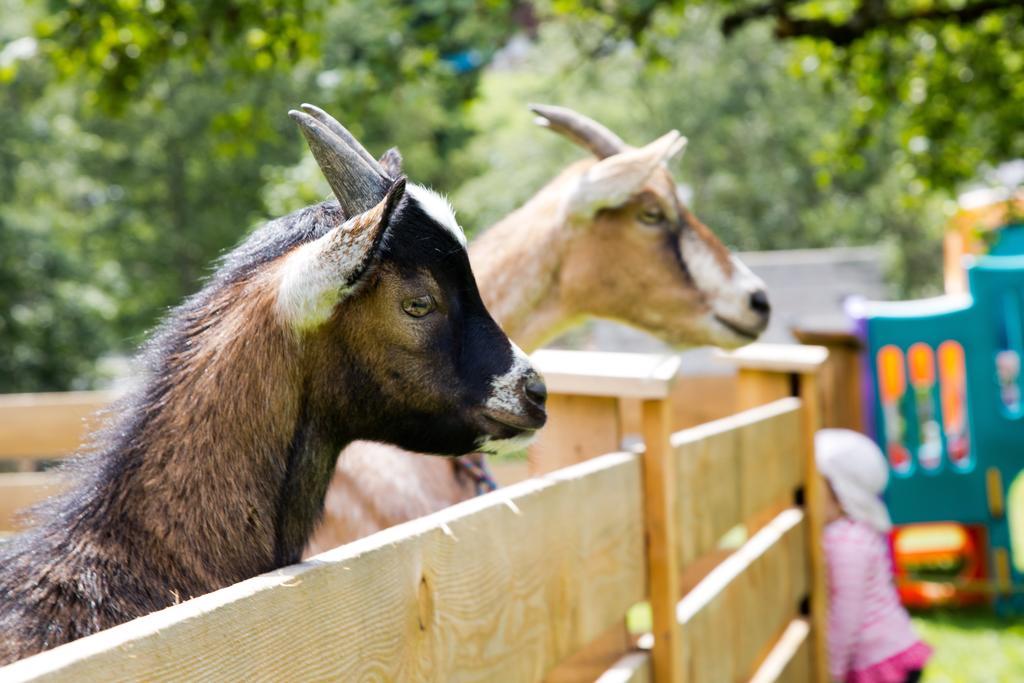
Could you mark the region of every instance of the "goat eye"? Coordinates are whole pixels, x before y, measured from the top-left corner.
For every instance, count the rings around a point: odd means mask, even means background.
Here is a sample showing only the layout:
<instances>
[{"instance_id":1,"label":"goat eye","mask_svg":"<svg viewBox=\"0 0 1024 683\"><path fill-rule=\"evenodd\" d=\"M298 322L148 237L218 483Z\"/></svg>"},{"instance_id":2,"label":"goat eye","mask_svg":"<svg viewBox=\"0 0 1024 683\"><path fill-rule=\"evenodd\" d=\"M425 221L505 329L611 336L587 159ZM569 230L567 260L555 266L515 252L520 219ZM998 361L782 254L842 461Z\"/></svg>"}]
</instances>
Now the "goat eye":
<instances>
[{"instance_id":1,"label":"goat eye","mask_svg":"<svg viewBox=\"0 0 1024 683\"><path fill-rule=\"evenodd\" d=\"M661 225L665 220L665 214L660 209L654 208L648 208L641 211L638 217L641 223L648 225Z\"/></svg>"},{"instance_id":2,"label":"goat eye","mask_svg":"<svg viewBox=\"0 0 1024 683\"><path fill-rule=\"evenodd\" d=\"M416 318L424 317L435 309L436 305L432 296L428 295L413 297L403 300L402 305L403 311L409 315Z\"/></svg>"}]
</instances>

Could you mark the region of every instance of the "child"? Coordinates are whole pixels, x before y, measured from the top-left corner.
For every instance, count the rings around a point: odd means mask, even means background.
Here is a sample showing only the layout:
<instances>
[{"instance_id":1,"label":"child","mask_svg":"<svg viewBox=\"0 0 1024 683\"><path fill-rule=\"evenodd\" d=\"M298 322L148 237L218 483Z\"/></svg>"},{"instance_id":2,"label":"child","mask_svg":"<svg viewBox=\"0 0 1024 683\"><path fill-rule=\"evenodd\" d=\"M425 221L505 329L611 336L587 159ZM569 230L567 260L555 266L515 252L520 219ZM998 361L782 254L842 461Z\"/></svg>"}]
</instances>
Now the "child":
<instances>
[{"instance_id":1,"label":"child","mask_svg":"<svg viewBox=\"0 0 1024 683\"><path fill-rule=\"evenodd\" d=\"M828 631L827 636L831 676L836 680L851 683L916 683L932 650L916 636L911 626L909 616L900 603L892 578L892 569L886 535L892 527L886 506L879 497L887 484L888 468L882 452L869 438L850 430L826 429L818 432L815 441L817 465L826 482L824 547L829 587Z\"/></svg>"}]
</instances>

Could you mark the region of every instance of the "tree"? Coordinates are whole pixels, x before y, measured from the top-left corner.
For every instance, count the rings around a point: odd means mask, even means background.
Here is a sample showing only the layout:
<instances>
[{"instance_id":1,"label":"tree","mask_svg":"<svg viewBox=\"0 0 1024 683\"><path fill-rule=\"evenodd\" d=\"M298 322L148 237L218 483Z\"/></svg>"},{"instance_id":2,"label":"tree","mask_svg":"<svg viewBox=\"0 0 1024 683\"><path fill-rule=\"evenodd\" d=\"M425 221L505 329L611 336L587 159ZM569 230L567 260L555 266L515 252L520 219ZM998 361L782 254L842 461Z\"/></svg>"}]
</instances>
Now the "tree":
<instances>
[{"instance_id":1,"label":"tree","mask_svg":"<svg viewBox=\"0 0 1024 683\"><path fill-rule=\"evenodd\" d=\"M85 185L68 172L74 165L73 156L62 143L61 125L47 125L37 104L50 74L44 65L32 64L21 69L21 77L0 90L0 184L0 256L0 391L33 391L83 386L94 374L94 360L110 347L113 307L102 286L75 248L75 231L68 226L77 224L82 207L77 200L100 188Z\"/></svg>"},{"instance_id":2,"label":"tree","mask_svg":"<svg viewBox=\"0 0 1024 683\"><path fill-rule=\"evenodd\" d=\"M793 73L840 88L851 84L860 96L842 123L843 140L830 162L838 163L886 135L894 135L912 159L916 183L949 191L984 168L1024 156L1024 130L1020 125L1020 113L1024 108L1024 4L1016 0L617 0L560 0L555 6L565 14L584 14L604 29L595 50L629 38L640 44L650 63L671 61L672 55L660 52L657 41L648 40L668 14L701 5L722 9L721 31L731 37L739 34L741 28L757 24L769 26L777 40L795 43ZM898 129L892 129L893 111L900 110Z\"/></svg>"}]
</instances>

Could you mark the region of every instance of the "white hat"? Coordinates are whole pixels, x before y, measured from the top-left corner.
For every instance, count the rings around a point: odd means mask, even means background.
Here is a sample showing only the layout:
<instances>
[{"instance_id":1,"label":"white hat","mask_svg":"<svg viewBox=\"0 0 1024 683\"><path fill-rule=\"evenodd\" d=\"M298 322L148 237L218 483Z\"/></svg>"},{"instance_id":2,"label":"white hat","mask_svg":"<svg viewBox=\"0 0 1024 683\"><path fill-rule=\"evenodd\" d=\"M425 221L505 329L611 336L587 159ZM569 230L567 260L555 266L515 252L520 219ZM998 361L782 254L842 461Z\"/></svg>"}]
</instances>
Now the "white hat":
<instances>
[{"instance_id":1,"label":"white hat","mask_svg":"<svg viewBox=\"0 0 1024 683\"><path fill-rule=\"evenodd\" d=\"M892 522L886 507L880 497L888 482L888 467L885 457L873 440L857 432L843 429L824 429L817 432L815 439L816 463L821 474L828 480L845 514L854 519L867 523L880 532L885 533L892 529Z\"/></svg>"}]
</instances>

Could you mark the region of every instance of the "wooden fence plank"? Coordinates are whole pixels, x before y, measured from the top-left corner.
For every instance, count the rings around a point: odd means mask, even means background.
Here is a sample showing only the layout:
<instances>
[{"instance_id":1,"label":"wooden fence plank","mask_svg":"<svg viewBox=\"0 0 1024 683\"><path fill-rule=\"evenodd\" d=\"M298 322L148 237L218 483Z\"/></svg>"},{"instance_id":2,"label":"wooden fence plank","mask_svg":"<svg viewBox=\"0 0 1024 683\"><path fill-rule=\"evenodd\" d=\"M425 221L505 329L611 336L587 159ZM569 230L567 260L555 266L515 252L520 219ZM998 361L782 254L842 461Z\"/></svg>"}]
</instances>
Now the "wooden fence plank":
<instances>
[{"instance_id":1,"label":"wooden fence plank","mask_svg":"<svg viewBox=\"0 0 1024 683\"><path fill-rule=\"evenodd\" d=\"M688 680L696 683L729 680L745 680L753 673L759 658L783 629L796 615L801 601L807 592L807 567L805 552L804 514L801 509L792 508L783 512L713 570L677 604L677 618L682 627Z\"/></svg>"},{"instance_id":2,"label":"wooden fence plank","mask_svg":"<svg viewBox=\"0 0 1024 683\"><path fill-rule=\"evenodd\" d=\"M532 475L545 474L599 455L619 450L622 446L617 399L605 397L554 394L549 397L547 404L548 422L536 441L529 449L529 470Z\"/></svg>"},{"instance_id":3,"label":"wooden fence plank","mask_svg":"<svg viewBox=\"0 0 1024 683\"><path fill-rule=\"evenodd\" d=\"M672 436L673 451L677 461L676 512L679 528L678 563L683 568L714 549L723 535L737 525L755 519L760 512L792 503L793 494L803 479L803 445L800 428L800 401L789 398L711 423L677 433Z\"/></svg>"},{"instance_id":4,"label":"wooden fence plank","mask_svg":"<svg viewBox=\"0 0 1024 683\"><path fill-rule=\"evenodd\" d=\"M674 434L673 449L677 461L676 512L679 530L677 553L677 562L682 570L701 556L715 548L720 538L730 529L741 521L739 490L739 452L735 430L710 431L702 437L678 441L681 433ZM706 488L701 490L697 483Z\"/></svg>"},{"instance_id":5,"label":"wooden fence plank","mask_svg":"<svg viewBox=\"0 0 1024 683\"><path fill-rule=\"evenodd\" d=\"M8 459L61 457L75 451L88 431L96 426L96 421L88 419L111 402L118 395L114 392L62 392L64 393L0 395L0 458Z\"/></svg>"},{"instance_id":6,"label":"wooden fence plank","mask_svg":"<svg viewBox=\"0 0 1024 683\"><path fill-rule=\"evenodd\" d=\"M528 461L524 459L509 460L501 460L489 459L488 465L495 480L500 486L509 486L529 478L529 465Z\"/></svg>"},{"instance_id":7,"label":"wooden fence plank","mask_svg":"<svg viewBox=\"0 0 1024 683\"><path fill-rule=\"evenodd\" d=\"M769 373L790 374L800 374L817 371L826 360L828 353L823 347L788 344L754 343L729 352L718 352L718 356L743 368L761 370Z\"/></svg>"},{"instance_id":8,"label":"wooden fence plank","mask_svg":"<svg viewBox=\"0 0 1024 683\"><path fill-rule=\"evenodd\" d=\"M767 404L792 395L791 381L788 375L754 369L740 368L738 372L737 383L737 406L739 410L745 410Z\"/></svg>"},{"instance_id":9,"label":"wooden fence plank","mask_svg":"<svg viewBox=\"0 0 1024 683\"><path fill-rule=\"evenodd\" d=\"M653 680L649 652L634 652L623 657L597 679L595 683L649 683Z\"/></svg>"},{"instance_id":10,"label":"wooden fence plank","mask_svg":"<svg viewBox=\"0 0 1024 683\"><path fill-rule=\"evenodd\" d=\"M648 400L666 399L670 394L680 363L678 355L668 355L540 350L531 356L536 367L544 374L550 395L547 406L549 418L547 426L529 452L530 472L534 475L547 473L623 447L619 400L627 399Z\"/></svg>"},{"instance_id":11,"label":"wooden fence plank","mask_svg":"<svg viewBox=\"0 0 1024 683\"><path fill-rule=\"evenodd\" d=\"M791 622L751 678L749 683L805 683L811 680L811 667L809 641L810 626L806 619L798 618Z\"/></svg>"},{"instance_id":12,"label":"wooden fence plank","mask_svg":"<svg viewBox=\"0 0 1024 683\"><path fill-rule=\"evenodd\" d=\"M862 389L862 343L857 336L849 332L825 331L793 328L792 333L801 343L819 345L828 349L828 359L819 372L823 398L822 415L822 427L843 428L864 431Z\"/></svg>"},{"instance_id":13,"label":"wooden fence plank","mask_svg":"<svg viewBox=\"0 0 1024 683\"><path fill-rule=\"evenodd\" d=\"M738 385L737 374L724 374L694 375L681 375L673 388L671 398L673 419L672 424L674 430L684 429L726 417L739 411L737 400Z\"/></svg>"},{"instance_id":14,"label":"wooden fence plank","mask_svg":"<svg viewBox=\"0 0 1024 683\"><path fill-rule=\"evenodd\" d=\"M610 630L580 650L561 662L544 677L544 683L591 683L606 671L615 665L618 660L633 649L634 639L627 629L625 618Z\"/></svg>"},{"instance_id":15,"label":"wooden fence plank","mask_svg":"<svg viewBox=\"0 0 1024 683\"><path fill-rule=\"evenodd\" d=\"M809 647L812 659L810 680L822 683L828 680L825 640L826 601L824 561L820 542L823 526L822 485L814 463L814 435L822 425L822 406L828 404L821 392L822 387L834 391L837 384L823 384L820 376L829 356L828 348L817 346L753 344L733 352L719 354L740 367L741 385L743 376L749 377L747 390L741 391L739 402L743 406L785 391L782 380L787 380L790 385L789 393L800 397L802 404L800 431L803 443L805 491L806 527L811 590Z\"/></svg>"},{"instance_id":16,"label":"wooden fence plank","mask_svg":"<svg viewBox=\"0 0 1024 683\"><path fill-rule=\"evenodd\" d=\"M55 472L26 472L24 473L8 473L0 474L0 531L16 531L24 528L19 513L26 508L39 502L64 489L63 480Z\"/></svg>"},{"instance_id":17,"label":"wooden fence plank","mask_svg":"<svg viewBox=\"0 0 1024 683\"><path fill-rule=\"evenodd\" d=\"M740 469L739 475L741 516L743 521L747 521L763 510L777 504L782 498L792 505L795 491L803 481L803 445L801 440L799 406L794 400L783 400L768 410L763 411L765 419L738 430Z\"/></svg>"},{"instance_id":18,"label":"wooden fence plank","mask_svg":"<svg viewBox=\"0 0 1024 683\"><path fill-rule=\"evenodd\" d=\"M322 554L305 563L257 577L0 669L3 681L46 680L334 680L537 681L557 663L610 629L646 594L640 456L620 453L607 455L545 477L517 484Z\"/></svg>"}]
</instances>

